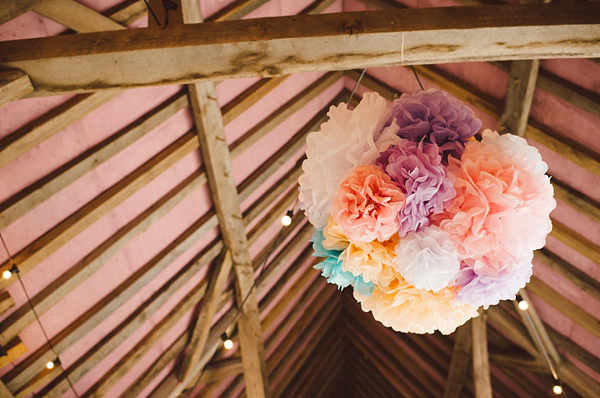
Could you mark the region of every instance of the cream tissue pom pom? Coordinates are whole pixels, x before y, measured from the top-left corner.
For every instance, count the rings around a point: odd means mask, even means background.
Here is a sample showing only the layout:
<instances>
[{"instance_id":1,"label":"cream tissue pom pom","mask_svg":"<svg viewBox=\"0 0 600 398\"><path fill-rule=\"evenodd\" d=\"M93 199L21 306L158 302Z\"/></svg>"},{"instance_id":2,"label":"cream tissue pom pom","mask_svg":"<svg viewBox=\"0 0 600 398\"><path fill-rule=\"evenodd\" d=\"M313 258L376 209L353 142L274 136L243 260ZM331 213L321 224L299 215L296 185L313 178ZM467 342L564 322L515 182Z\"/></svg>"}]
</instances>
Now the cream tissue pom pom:
<instances>
[{"instance_id":1,"label":"cream tissue pom pom","mask_svg":"<svg viewBox=\"0 0 600 398\"><path fill-rule=\"evenodd\" d=\"M315 228L323 229L327 222L327 217L331 210L331 201L343 178L356 167L374 163L381 152L396 144L401 139L397 136L398 126L392 122L390 126L384 128L384 125L391 115L391 111L385 99L376 93L366 93L357 107L353 110L347 109L347 104L343 103L338 106L332 106L328 112L329 120L321 125L320 131L310 133L307 138L307 158L302 165L304 173L299 179L300 189L299 198L302 208Z\"/></svg>"}]
</instances>

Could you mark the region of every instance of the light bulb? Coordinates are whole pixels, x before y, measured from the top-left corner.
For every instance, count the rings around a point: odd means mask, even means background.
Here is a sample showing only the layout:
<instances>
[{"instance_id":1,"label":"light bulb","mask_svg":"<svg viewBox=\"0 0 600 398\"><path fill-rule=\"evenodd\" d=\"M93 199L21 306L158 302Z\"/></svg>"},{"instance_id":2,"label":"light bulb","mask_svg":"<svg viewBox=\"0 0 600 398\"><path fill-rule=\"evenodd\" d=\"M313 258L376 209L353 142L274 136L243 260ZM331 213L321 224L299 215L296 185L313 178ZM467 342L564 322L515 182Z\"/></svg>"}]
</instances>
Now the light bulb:
<instances>
[{"instance_id":1,"label":"light bulb","mask_svg":"<svg viewBox=\"0 0 600 398\"><path fill-rule=\"evenodd\" d=\"M529 305L527 301L523 300L519 302L518 301L518 306L520 310L524 311L528 309L529 307Z\"/></svg>"},{"instance_id":2,"label":"light bulb","mask_svg":"<svg viewBox=\"0 0 600 398\"><path fill-rule=\"evenodd\" d=\"M54 368L55 364L54 361L48 361L46 365L46 368L50 370Z\"/></svg>"},{"instance_id":3,"label":"light bulb","mask_svg":"<svg viewBox=\"0 0 600 398\"><path fill-rule=\"evenodd\" d=\"M234 344L232 340L228 339L226 339L223 343L225 349L229 350L233 348Z\"/></svg>"},{"instance_id":4,"label":"light bulb","mask_svg":"<svg viewBox=\"0 0 600 398\"><path fill-rule=\"evenodd\" d=\"M286 227L291 225L292 221L292 218L287 214L281 218L281 224Z\"/></svg>"},{"instance_id":5,"label":"light bulb","mask_svg":"<svg viewBox=\"0 0 600 398\"><path fill-rule=\"evenodd\" d=\"M7 280L11 278L12 274L13 273L9 270L4 270L2 273L2 277Z\"/></svg>"},{"instance_id":6,"label":"light bulb","mask_svg":"<svg viewBox=\"0 0 600 398\"><path fill-rule=\"evenodd\" d=\"M561 395L563 393L563 389L561 385L559 384L555 384L553 387L553 393L556 395Z\"/></svg>"}]
</instances>

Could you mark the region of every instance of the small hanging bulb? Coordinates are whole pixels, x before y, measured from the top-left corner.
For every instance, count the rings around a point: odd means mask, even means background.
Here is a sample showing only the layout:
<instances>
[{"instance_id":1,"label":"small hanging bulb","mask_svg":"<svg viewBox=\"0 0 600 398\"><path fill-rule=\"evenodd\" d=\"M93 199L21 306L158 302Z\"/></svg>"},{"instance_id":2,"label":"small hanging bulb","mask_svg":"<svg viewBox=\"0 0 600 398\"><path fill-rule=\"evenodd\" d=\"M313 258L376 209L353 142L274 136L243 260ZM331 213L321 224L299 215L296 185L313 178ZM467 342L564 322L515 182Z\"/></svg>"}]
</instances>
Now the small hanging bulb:
<instances>
[{"instance_id":1,"label":"small hanging bulb","mask_svg":"<svg viewBox=\"0 0 600 398\"><path fill-rule=\"evenodd\" d=\"M552 390L555 395L560 395L563 393L563 389L560 383L560 381L556 381L554 385Z\"/></svg>"},{"instance_id":2,"label":"small hanging bulb","mask_svg":"<svg viewBox=\"0 0 600 398\"><path fill-rule=\"evenodd\" d=\"M7 280L11 278L12 275L19 272L19 270L17 266L13 263L12 267L9 269L3 271L2 274L3 279Z\"/></svg>"},{"instance_id":3,"label":"small hanging bulb","mask_svg":"<svg viewBox=\"0 0 600 398\"><path fill-rule=\"evenodd\" d=\"M517 295L516 299L517 301L518 308L523 311L526 311L529 307L529 306L528 302L523 299L521 295Z\"/></svg>"},{"instance_id":4,"label":"small hanging bulb","mask_svg":"<svg viewBox=\"0 0 600 398\"><path fill-rule=\"evenodd\" d=\"M46 368L50 370L54 368L55 366L55 365L54 361L48 361L46 364Z\"/></svg>"},{"instance_id":5,"label":"small hanging bulb","mask_svg":"<svg viewBox=\"0 0 600 398\"><path fill-rule=\"evenodd\" d=\"M223 332L221 336L221 340L223 341L223 345L226 350L228 350L232 349L234 345L233 341L229 338L226 332Z\"/></svg>"},{"instance_id":6,"label":"small hanging bulb","mask_svg":"<svg viewBox=\"0 0 600 398\"><path fill-rule=\"evenodd\" d=\"M293 212L292 210L288 210L285 215L281 218L281 224L286 227L291 225L292 222Z\"/></svg>"}]
</instances>

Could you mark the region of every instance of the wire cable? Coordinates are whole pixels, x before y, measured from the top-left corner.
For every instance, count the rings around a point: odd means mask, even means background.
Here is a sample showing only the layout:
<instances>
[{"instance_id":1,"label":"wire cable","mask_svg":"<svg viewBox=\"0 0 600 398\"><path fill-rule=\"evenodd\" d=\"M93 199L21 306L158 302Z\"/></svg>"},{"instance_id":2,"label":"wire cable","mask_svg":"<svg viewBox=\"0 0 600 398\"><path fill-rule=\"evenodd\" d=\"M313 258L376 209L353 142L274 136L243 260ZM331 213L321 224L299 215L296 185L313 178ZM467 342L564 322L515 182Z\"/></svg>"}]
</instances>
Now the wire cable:
<instances>
[{"instance_id":1,"label":"wire cable","mask_svg":"<svg viewBox=\"0 0 600 398\"><path fill-rule=\"evenodd\" d=\"M365 73L367 68L364 68L361 73L355 84L351 93L347 101L349 104L354 95Z\"/></svg>"},{"instance_id":2,"label":"wire cable","mask_svg":"<svg viewBox=\"0 0 600 398\"><path fill-rule=\"evenodd\" d=\"M414 67L415 66L410 65L410 69L411 68L418 83L422 91L423 90L424 92L424 88L416 71Z\"/></svg>"},{"instance_id":3,"label":"wire cable","mask_svg":"<svg viewBox=\"0 0 600 398\"><path fill-rule=\"evenodd\" d=\"M26 297L28 303L35 317L46 340L48 346L54 355L58 366L61 362L57 352L50 339L43 325L30 297L23 281L20 275L20 271L14 261L12 257L4 239L0 232L0 240L1 240L8 257L13 267L11 270L13 274L16 274L18 280L21 286ZM71 389L77 398L79 398L78 394L66 371L61 367L61 372L64 377L67 381Z\"/></svg>"}]
</instances>

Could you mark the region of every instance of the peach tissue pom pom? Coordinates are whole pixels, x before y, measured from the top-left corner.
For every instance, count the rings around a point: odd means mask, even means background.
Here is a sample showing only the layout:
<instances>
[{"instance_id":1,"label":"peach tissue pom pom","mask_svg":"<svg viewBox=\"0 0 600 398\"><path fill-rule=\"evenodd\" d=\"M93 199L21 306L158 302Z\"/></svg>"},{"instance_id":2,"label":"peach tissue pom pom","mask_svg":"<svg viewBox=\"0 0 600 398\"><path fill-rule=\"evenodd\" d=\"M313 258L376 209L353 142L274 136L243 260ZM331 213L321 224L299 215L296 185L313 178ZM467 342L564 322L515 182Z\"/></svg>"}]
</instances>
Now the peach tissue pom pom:
<instances>
[{"instance_id":1,"label":"peach tissue pom pom","mask_svg":"<svg viewBox=\"0 0 600 398\"><path fill-rule=\"evenodd\" d=\"M341 227L345 234L351 241L370 242L376 239L381 242L388 240L392 235L396 234L400 226L400 220L398 216L405 203L405 194L378 165L360 166L342 181L337 192L333 197L331 213L335 222Z\"/></svg>"},{"instance_id":2,"label":"peach tissue pom pom","mask_svg":"<svg viewBox=\"0 0 600 398\"><path fill-rule=\"evenodd\" d=\"M396 279L387 287L377 285L370 298L354 291L354 296L365 312L371 311L375 319L379 321L384 325L400 332L422 333L434 333L437 329L443 334L449 334L455 331L457 327L478 315L477 308L461 302L454 297L454 289L449 287L442 289L438 292L433 292L429 290L419 289L409 284L400 274L396 273Z\"/></svg>"},{"instance_id":3,"label":"peach tissue pom pom","mask_svg":"<svg viewBox=\"0 0 600 398\"><path fill-rule=\"evenodd\" d=\"M347 104L343 103L336 107L332 106L328 112L329 120L321 125L320 131L310 133L307 137L307 158L302 165L304 173L299 179L300 188L299 199L302 208L315 228L323 229L326 224L328 215L331 210L331 201L343 178L356 167L374 163L380 153L397 143L401 139L397 136L398 126L394 123L384 126L391 115L391 110L385 99L376 93L366 93L357 107L353 110L347 109Z\"/></svg>"},{"instance_id":4,"label":"peach tissue pom pom","mask_svg":"<svg viewBox=\"0 0 600 398\"><path fill-rule=\"evenodd\" d=\"M509 134L500 136L496 131L484 130L482 142L469 141L460 161L450 157L449 171L455 175L456 198L447 206L444 216L437 220L440 227L449 233L458 244L458 250L462 260L472 260L475 273L496 276L510 273L523 263L531 263L533 251L544 246L546 237L552 227L549 215L556 205L550 180L545 174L547 167L536 148L528 145L525 139Z\"/></svg>"}]
</instances>

